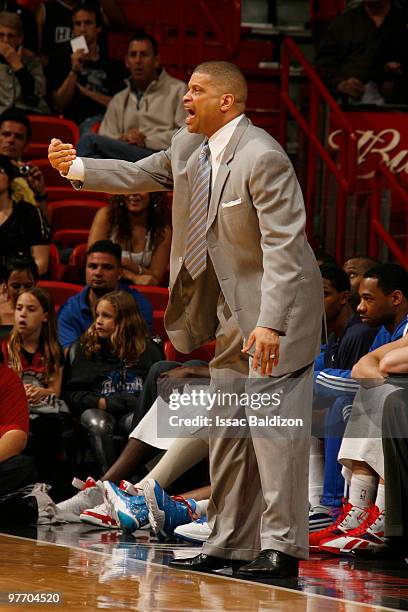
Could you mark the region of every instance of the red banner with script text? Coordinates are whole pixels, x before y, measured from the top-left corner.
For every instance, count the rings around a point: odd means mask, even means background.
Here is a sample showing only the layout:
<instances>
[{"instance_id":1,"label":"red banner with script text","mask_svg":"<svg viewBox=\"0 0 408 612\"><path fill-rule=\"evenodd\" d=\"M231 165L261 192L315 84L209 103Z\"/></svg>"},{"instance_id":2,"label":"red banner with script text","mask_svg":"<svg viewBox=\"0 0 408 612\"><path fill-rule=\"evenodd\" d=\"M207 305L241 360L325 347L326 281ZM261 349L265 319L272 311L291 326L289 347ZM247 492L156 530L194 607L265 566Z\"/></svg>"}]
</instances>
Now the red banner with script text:
<instances>
[{"instance_id":1,"label":"red banner with script text","mask_svg":"<svg viewBox=\"0 0 408 612\"><path fill-rule=\"evenodd\" d=\"M358 179L368 179L374 176L375 168L379 163L384 162L393 173L398 174L403 173L408 175L408 113L398 112L345 112L345 116L358 136ZM338 151L342 143L342 130L337 128L333 117L331 117L328 141L329 148L333 151Z\"/></svg>"}]
</instances>

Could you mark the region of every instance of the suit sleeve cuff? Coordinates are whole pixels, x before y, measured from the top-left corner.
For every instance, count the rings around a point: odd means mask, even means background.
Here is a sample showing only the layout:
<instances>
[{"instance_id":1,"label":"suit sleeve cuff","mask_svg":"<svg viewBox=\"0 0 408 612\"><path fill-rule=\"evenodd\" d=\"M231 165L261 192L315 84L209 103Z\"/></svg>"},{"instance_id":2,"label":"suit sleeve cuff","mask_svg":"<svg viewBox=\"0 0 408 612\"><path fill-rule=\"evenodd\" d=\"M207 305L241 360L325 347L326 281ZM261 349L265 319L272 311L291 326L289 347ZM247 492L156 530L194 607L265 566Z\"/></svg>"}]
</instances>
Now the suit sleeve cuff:
<instances>
[{"instance_id":1,"label":"suit sleeve cuff","mask_svg":"<svg viewBox=\"0 0 408 612\"><path fill-rule=\"evenodd\" d=\"M74 181L79 181L83 182L85 177L85 171L84 164L81 158L77 157L72 163L67 174L60 173L63 177L69 180Z\"/></svg>"}]
</instances>

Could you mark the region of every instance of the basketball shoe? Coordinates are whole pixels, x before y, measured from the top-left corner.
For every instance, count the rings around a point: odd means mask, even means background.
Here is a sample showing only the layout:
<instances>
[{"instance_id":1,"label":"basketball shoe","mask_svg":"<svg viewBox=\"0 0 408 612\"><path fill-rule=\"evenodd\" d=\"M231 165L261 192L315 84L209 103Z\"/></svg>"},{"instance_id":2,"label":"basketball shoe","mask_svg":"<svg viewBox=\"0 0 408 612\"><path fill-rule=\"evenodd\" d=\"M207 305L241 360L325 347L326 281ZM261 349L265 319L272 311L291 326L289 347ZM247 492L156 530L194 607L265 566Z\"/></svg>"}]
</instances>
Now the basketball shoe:
<instances>
[{"instance_id":1,"label":"basketball shoe","mask_svg":"<svg viewBox=\"0 0 408 612\"><path fill-rule=\"evenodd\" d=\"M353 550L362 549L375 549L385 544L384 527L385 513L380 511L376 505L372 505L368 510L365 519L360 526L338 537L330 537L320 542L320 550L336 554L350 554Z\"/></svg>"},{"instance_id":2,"label":"basketball shoe","mask_svg":"<svg viewBox=\"0 0 408 612\"><path fill-rule=\"evenodd\" d=\"M324 540L341 536L350 531L360 526L367 516L368 510L365 510L351 504L347 501L345 501L341 512L333 524L323 529L309 534L309 546L311 550L319 550L320 543Z\"/></svg>"},{"instance_id":3,"label":"basketball shoe","mask_svg":"<svg viewBox=\"0 0 408 612\"><path fill-rule=\"evenodd\" d=\"M174 535L181 539L186 541L200 544L206 542L211 533L211 530L208 524L206 515L192 522L185 524L177 526L174 530Z\"/></svg>"},{"instance_id":4,"label":"basketball shoe","mask_svg":"<svg viewBox=\"0 0 408 612\"><path fill-rule=\"evenodd\" d=\"M122 489L123 480L120 487L109 481L103 483L107 511L112 518L118 523L123 530L132 533L137 530L148 524L148 510L146 505L144 495L133 495ZM129 486L127 490L132 490Z\"/></svg>"},{"instance_id":5,"label":"basketball shoe","mask_svg":"<svg viewBox=\"0 0 408 612\"><path fill-rule=\"evenodd\" d=\"M78 493L72 497L57 504L57 517L68 522L81 523L80 515L84 510L95 507L103 502L103 487L101 481L95 481L90 475L85 482L82 481L77 478L73 479L72 484L75 488L80 489Z\"/></svg>"},{"instance_id":6,"label":"basketball shoe","mask_svg":"<svg viewBox=\"0 0 408 612\"><path fill-rule=\"evenodd\" d=\"M186 500L180 497L170 497L160 486L154 479L149 479L143 484L143 488L146 504L148 508L148 518L151 527L160 540L166 539L174 534L174 529L180 525L190 523L199 517L195 515L196 503L193 499Z\"/></svg>"}]
</instances>

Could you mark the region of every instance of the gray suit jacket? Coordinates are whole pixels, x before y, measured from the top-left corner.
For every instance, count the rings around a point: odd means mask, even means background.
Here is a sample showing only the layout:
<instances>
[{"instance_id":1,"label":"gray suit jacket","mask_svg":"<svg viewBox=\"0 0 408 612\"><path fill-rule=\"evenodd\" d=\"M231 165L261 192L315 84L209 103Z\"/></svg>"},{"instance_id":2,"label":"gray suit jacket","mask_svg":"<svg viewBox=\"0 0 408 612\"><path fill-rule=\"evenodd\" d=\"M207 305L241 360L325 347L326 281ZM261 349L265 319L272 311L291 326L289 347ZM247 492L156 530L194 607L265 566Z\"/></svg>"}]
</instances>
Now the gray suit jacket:
<instances>
[{"instance_id":1,"label":"gray suit jacket","mask_svg":"<svg viewBox=\"0 0 408 612\"><path fill-rule=\"evenodd\" d=\"M199 151L204 136L189 134L184 127L176 133L168 150L157 153L136 163L113 160L83 159L85 167L84 189L118 194L148 191L174 190L173 207L173 237L170 262L170 297L165 319L166 329L175 347L182 352L189 352L214 336L218 324L217 303L221 292L245 339L256 325L277 329L281 335L280 362L273 375L282 375L310 364L319 352L323 309L322 280L316 261L305 235L305 212L301 191L289 159L278 143L265 130L254 127L245 116L237 126L223 156L210 199L207 224L208 264L206 272L192 282L183 264L188 226L190 197Z\"/></svg>"}]
</instances>

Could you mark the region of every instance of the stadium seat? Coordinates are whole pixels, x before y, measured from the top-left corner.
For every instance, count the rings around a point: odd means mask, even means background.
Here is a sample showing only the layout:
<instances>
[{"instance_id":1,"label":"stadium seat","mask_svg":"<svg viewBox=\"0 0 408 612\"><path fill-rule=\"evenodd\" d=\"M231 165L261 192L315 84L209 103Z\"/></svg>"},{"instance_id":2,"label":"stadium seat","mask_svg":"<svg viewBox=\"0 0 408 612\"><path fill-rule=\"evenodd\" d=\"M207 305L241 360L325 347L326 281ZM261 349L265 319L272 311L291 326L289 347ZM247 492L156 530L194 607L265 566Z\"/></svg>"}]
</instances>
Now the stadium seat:
<instances>
[{"instance_id":1,"label":"stadium seat","mask_svg":"<svg viewBox=\"0 0 408 612\"><path fill-rule=\"evenodd\" d=\"M215 341L211 341L203 345L189 354L185 354L181 353L175 349L171 342L169 340L164 343L164 351L166 360L173 361L184 362L189 360L196 359L202 360L208 362L214 357L215 349Z\"/></svg>"},{"instance_id":2,"label":"stadium seat","mask_svg":"<svg viewBox=\"0 0 408 612\"><path fill-rule=\"evenodd\" d=\"M31 160L34 158L46 158L48 153L48 147L52 138L58 138L64 142L68 142L76 145L79 139L79 131L78 127L73 121L55 116L33 115L29 115L29 119L32 127L32 134L29 145L24 153L25 160Z\"/></svg>"},{"instance_id":3,"label":"stadium seat","mask_svg":"<svg viewBox=\"0 0 408 612\"><path fill-rule=\"evenodd\" d=\"M70 258L69 264L75 266L81 270L85 267L86 258L86 254L88 249L87 243L81 243L76 246L72 252Z\"/></svg>"},{"instance_id":4,"label":"stadium seat","mask_svg":"<svg viewBox=\"0 0 408 612\"><path fill-rule=\"evenodd\" d=\"M44 158L34 158L30 160L30 164L35 165L40 169L44 176L46 189L48 190L51 187L61 187L65 188L69 187L69 182L56 171L49 163L48 159Z\"/></svg>"},{"instance_id":5,"label":"stadium seat","mask_svg":"<svg viewBox=\"0 0 408 612\"><path fill-rule=\"evenodd\" d=\"M154 286L134 285L130 286L135 289L144 295L149 301L152 305L154 310L166 310L169 296L169 292L167 288L163 287Z\"/></svg>"},{"instance_id":6,"label":"stadium seat","mask_svg":"<svg viewBox=\"0 0 408 612\"><path fill-rule=\"evenodd\" d=\"M81 291L83 288L81 285L70 283L63 282L59 281L45 280L41 280L38 282L38 286L48 291L51 295L53 299L55 307L58 311L59 308L67 299Z\"/></svg>"},{"instance_id":7,"label":"stadium seat","mask_svg":"<svg viewBox=\"0 0 408 612\"><path fill-rule=\"evenodd\" d=\"M89 231L94 217L97 211L102 207L106 206L106 202L95 200L72 200L63 200L50 202L48 206L49 216L52 234L59 230L71 229L85 229Z\"/></svg>"},{"instance_id":8,"label":"stadium seat","mask_svg":"<svg viewBox=\"0 0 408 612\"><path fill-rule=\"evenodd\" d=\"M87 242L89 235L89 229L62 229L56 231L52 236L53 241L59 245L63 248L75 247L77 245L82 243Z\"/></svg>"},{"instance_id":9,"label":"stadium seat","mask_svg":"<svg viewBox=\"0 0 408 612\"><path fill-rule=\"evenodd\" d=\"M74 246L74 247L71 253L68 264L64 271L63 279L68 282L76 283L80 283L80 284L85 282L85 271L86 255L88 247L86 243L81 243Z\"/></svg>"},{"instance_id":10,"label":"stadium seat","mask_svg":"<svg viewBox=\"0 0 408 612\"><path fill-rule=\"evenodd\" d=\"M110 194L98 192L98 193L90 191L75 190L70 184L69 182L65 181L65 186L47 186L48 196L48 203L63 200L95 200L96 198L101 201L107 202Z\"/></svg>"},{"instance_id":11,"label":"stadium seat","mask_svg":"<svg viewBox=\"0 0 408 612\"><path fill-rule=\"evenodd\" d=\"M65 267L61 262L60 254L55 244L50 243L49 274L52 280L61 281L64 275Z\"/></svg>"}]
</instances>

